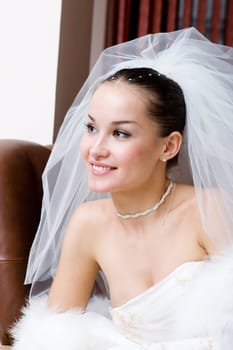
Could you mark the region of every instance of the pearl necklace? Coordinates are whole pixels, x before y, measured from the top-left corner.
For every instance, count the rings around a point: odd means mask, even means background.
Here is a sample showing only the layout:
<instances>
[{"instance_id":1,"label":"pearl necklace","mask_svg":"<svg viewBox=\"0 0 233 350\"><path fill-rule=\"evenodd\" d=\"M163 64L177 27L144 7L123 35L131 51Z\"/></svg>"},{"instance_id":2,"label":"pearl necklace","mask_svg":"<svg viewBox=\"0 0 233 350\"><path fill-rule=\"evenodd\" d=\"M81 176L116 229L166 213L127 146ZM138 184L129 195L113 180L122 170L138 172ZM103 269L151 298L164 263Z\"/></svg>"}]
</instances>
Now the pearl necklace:
<instances>
[{"instance_id":1,"label":"pearl necklace","mask_svg":"<svg viewBox=\"0 0 233 350\"><path fill-rule=\"evenodd\" d=\"M169 185L159 201L152 207L141 212L139 212L132 214L122 214L116 210L116 215L121 218L124 219L139 218L137 217L145 216L155 211L162 205L174 186L174 184L171 180L169 184Z\"/></svg>"}]
</instances>

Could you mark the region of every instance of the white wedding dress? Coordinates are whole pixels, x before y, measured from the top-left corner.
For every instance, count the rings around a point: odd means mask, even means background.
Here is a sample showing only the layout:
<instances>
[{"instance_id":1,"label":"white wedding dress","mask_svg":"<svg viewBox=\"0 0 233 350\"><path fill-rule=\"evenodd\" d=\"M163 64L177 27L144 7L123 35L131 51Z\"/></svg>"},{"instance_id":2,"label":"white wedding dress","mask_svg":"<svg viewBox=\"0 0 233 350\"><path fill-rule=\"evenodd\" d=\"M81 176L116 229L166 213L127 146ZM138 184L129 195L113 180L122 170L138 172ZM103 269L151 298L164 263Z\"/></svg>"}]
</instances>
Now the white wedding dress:
<instances>
[{"instance_id":1,"label":"white wedding dress","mask_svg":"<svg viewBox=\"0 0 233 350\"><path fill-rule=\"evenodd\" d=\"M229 252L221 256L215 257L205 261L187 262L177 268L160 282L118 307L112 307L108 299L92 298L85 313L81 313L78 309L59 314L54 311L48 310L45 297L32 300L25 310L25 314L15 327L13 331L15 342L13 349L18 350L60 349L75 350L173 350L233 350L233 254Z\"/></svg>"},{"instance_id":2,"label":"white wedding dress","mask_svg":"<svg viewBox=\"0 0 233 350\"><path fill-rule=\"evenodd\" d=\"M143 349L178 349L182 346L189 346L190 349L212 349L213 339L209 338L199 339L183 339L175 344L175 332L174 327L177 314L177 306L182 302L181 300L190 288L193 282L198 276L200 270L203 266L204 262L189 262L183 264L161 281L136 297L119 307L110 309L110 313L112 317L114 324L118 327L120 331L127 339L140 345L138 348Z\"/></svg>"}]
</instances>

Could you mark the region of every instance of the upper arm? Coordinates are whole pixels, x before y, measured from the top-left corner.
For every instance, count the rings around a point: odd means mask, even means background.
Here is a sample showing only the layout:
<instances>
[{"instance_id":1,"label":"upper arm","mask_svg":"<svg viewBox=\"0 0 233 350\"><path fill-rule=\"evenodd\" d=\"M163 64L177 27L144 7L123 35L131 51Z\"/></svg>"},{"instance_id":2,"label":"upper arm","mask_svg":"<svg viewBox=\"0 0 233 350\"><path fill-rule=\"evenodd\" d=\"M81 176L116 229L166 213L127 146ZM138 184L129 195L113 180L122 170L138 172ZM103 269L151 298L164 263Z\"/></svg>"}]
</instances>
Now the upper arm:
<instances>
[{"instance_id":1,"label":"upper arm","mask_svg":"<svg viewBox=\"0 0 233 350\"><path fill-rule=\"evenodd\" d=\"M49 306L56 306L60 312L75 307L85 308L89 298L99 268L95 258L93 241L89 226L86 222L85 215L83 215L83 210L78 209L72 217L67 229L64 240L58 266L50 292L48 302Z\"/></svg>"}]
</instances>

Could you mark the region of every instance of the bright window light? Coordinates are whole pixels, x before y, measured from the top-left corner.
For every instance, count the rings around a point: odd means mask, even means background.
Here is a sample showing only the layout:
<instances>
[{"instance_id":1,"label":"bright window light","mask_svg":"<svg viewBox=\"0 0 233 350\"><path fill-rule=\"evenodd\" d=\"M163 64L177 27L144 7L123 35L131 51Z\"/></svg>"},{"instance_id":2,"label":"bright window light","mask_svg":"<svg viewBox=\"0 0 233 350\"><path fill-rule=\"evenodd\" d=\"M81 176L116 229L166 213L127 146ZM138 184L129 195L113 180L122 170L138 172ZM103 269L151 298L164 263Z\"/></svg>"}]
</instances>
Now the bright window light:
<instances>
[{"instance_id":1,"label":"bright window light","mask_svg":"<svg viewBox=\"0 0 233 350\"><path fill-rule=\"evenodd\" d=\"M61 0L0 0L0 44L1 48L0 61L0 138L10 138L23 139L45 144L51 143L52 139L54 118L56 78L57 70L59 38L61 10Z\"/></svg>"}]
</instances>

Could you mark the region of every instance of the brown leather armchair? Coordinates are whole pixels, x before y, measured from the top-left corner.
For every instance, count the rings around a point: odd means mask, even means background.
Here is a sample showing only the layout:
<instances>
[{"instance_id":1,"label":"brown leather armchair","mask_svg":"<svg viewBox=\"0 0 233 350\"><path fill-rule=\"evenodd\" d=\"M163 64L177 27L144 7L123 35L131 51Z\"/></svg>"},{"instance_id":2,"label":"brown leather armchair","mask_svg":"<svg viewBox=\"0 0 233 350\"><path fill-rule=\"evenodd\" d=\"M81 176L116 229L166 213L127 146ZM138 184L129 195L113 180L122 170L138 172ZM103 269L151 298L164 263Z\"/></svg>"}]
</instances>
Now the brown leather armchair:
<instances>
[{"instance_id":1,"label":"brown leather armchair","mask_svg":"<svg viewBox=\"0 0 233 350\"><path fill-rule=\"evenodd\" d=\"M9 326L16 320L24 303L29 291L29 286L23 285L29 251L37 228L40 217L42 194L41 176L47 161L50 154L50 148L35 143L15 140L0 140L0 301L0 343L7 345L11 343L8 333Z\"/></svg>"}]
</instances>

